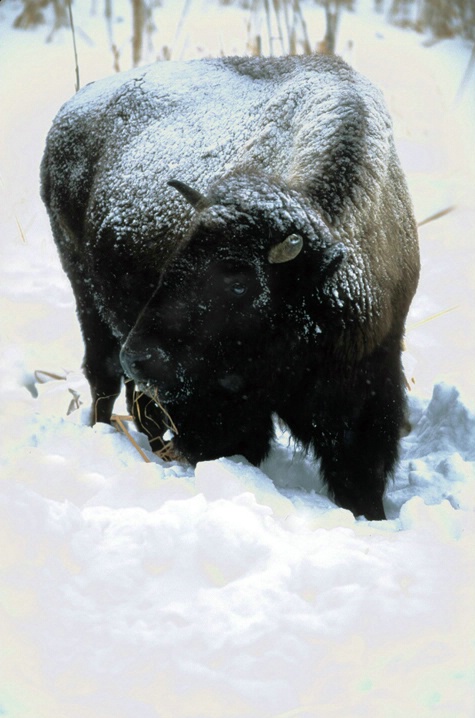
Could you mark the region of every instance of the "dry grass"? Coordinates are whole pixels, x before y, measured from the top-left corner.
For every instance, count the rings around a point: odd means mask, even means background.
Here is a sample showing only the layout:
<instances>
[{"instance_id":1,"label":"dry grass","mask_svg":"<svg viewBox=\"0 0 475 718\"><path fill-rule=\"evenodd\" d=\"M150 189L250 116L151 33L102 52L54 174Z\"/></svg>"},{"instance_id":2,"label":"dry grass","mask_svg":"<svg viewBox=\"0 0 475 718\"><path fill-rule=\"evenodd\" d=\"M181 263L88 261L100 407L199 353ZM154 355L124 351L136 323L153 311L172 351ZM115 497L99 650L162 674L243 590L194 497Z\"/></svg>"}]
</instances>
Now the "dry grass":
<instances>
[{"instance_id":1,"label":"dry grass","mask_svg":"<svg viewBox=\"0 0 475 718\"><path fill-rule=\"evenodd\" d=\"M179 433L177 428L173 420L167 410L161 404L157 390L153 386L146 392L141 392L137 393L134 389L134 404L137 408L138 415L138 419L141 420L141 413L139 401L144 395L150 399L144 410L151 404L160 409L162 413L166 418L167 421L164 422L166 428L175 434ZM146 418L154 423L159 427L156 421L147 413Z\"/></svg>"},{"instance_id":2,"label":"dry grass","mask_svg":"<svg viewBox=\"0 0 475 718\"><path fill-rule=\"evenodd\" d=\"M455 305L455 306L442 310L429 316L422 320L411 325L407 328L407 332L408 332L440 317L458 309L460 305Z\"/></svg>"},{"instance_id":3,"label":"dry grass","mask_svg":"<svg viewBox=\"0 0 475 718\"><path fill-rule=\"evenodd\" d=\"M420 227L431 222L441 218L445 216L455 210L457 208L454 206L450 206L433 214L423 220L419 222L417 226Z\"/></svg>"},{"instance_id":4,"label":"dry grass","mask_svg":"<svg viewBox=\"0 0 475 718\"><path fill-rule=\"evenodd\" d=\"M138 392L134 389L132 404L135 417L118 417L121 419L130 421L136 419L140 423L148 425L152 424L156 425L157 433L154 437L149 437L150 442L160 442L161 448L153 452L164 461L182 460L174 449L172 441L167 441L163 439L163 429L164 427L175 435L179 433L178 429L169 413L161 403L157 391L153 386L146 392ZM157 407L161 411L163 419L161 423L157 422L155 417ZM138 448L127 430L119 424L120 428L133 444ZM144 407L142 401L145 396L149 400ZM153 407L153 413L147 411L149 406Z\"/></svg>"},{"instance_id":5,"label":"dry grass","mask_svg":"<svg viewBox=\"0 0 475 718\"><path fill-rule=\"evenodd\" d=\"M133 416L127 415L121 415L113 414L111 417L111 422L117 429L119 431L125 435L129 441L134 447L146 463L151 463L151 461L144 452L134 439L128 430L125 423L126 422L135 420Z\"/></svg>"},{"instance_id":6,"label":"dry grass","mask_svg":"<svg viewBox=\"0 0 475 718\"><path fill-rule=\"evenodd\" d=\"M123 433L142 458L147 463L152 463L151 461L130 433L126 425L126 422L132 422L135 420L133 416L129 415L121 415L113 414L111 417L111 422L117 430ZM161 436L155 437L162 442L162 449L152 452L157 456L164 461L170 462L176 460L182 460L181 458L174 449L172 441L164 441Z\"/></svg>"},{"instance_id":7,"label":"dry grass","mask_svg":"<svg viewBox=\"0 0 475 718\"><path fill-rule=\"evenodd\" d=\"M71 32L72 36L73 48L75 64L75 89L77 93L80 88L80 84L79 67L77 49L75 29L73 16L71 4L71 0L67 0L68 14Z\"/></svg>"},{"instance_id":8,"label":"dry grass","mask_svg":"<svg viewBox=\"0 0 475 718\"><path fill-rule=\"evenodd\" d=\"M280 55L312 54L312 50L305 21L299 0L287 1L289 0L253 0L247 25L247 48L251 54L259 56L263 54ZM267 45L267 52L263 46Z\"/></svg>"}]
</instances>

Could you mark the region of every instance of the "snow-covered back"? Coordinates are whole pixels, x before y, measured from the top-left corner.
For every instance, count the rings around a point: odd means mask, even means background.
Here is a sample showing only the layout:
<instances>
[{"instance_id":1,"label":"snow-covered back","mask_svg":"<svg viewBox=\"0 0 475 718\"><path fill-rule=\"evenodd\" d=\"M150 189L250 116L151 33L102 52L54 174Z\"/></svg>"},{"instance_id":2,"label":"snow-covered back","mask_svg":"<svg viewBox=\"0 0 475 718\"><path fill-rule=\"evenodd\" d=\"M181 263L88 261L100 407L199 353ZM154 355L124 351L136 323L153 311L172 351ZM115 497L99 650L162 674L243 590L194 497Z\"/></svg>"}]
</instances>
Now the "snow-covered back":
<instances>
[{"instance_id":1,"label":"snow-covered back","mask_svg":"<svg viewBox=\"0 0 475 718\"><path fill-rule=\"evenodd\" d=\"M409 400L413 431L402 441L400 466L385 498L387 522L358 521L328 499L311 462L281 435L267 461L258 469L237 457L190 466L162 462L147 453L146 441L130 427L133 436L150 460L147 464L125 436L105 425L86 426L88 389L80 370L82 350L71 290L58 262L38 193L38 168L46 132L59 107L72 93L70 38L66 33L45 46L44 31L21 33L8 27L20 3L0 4L0 52L2 107L0 117L1 155L1 325L0 640L0 715L10 718L344 718L383 716L389 718L472 718L475 711L474 596L475 427L473 369L473 276L474 82L454 101L472 49L455 40L424 48L421 38L356 15L346 15L341 32L341 51L384 89L419 220L453 204L453 212L421 227L422 281L408 323L406 365L412 388ZM84 81L108 72L111 59L78 33ZM76 25L94 33L77 9ZM227 15L221 7L216 22Z\"/></svg>"},{"instance_id":2,"label":"snow-covered back","mask_svg":"<svg viewBox=\"0 0 475 718\"><path fill-rule=\"evenodd\" d=\"M173 251L187 229L191 211L167 182L175 178L206 194L216 180L222 195L229 193L233 213L238 200L243 212L256 205L265 218L255 233L257 259L265 255L258 245L276 235L281 242L293 229L306 237L306 242L320 243L320 229L311 226L299 195L290 198L266 181L249 179L254 172L277 178L317 202L335 240L341 240L348 248L347 257L332 279L326 302L335 303L354 326L349 341L356 356L379 345L384 335L398 324L397 315L405 312L417 284L419 258L410 200L393 144L391 123L380 91L339 59L322 55L302 58L212 58L185 62L156 63L94 82L81 89L60 111L49 134L43 167L44 200L58 225L68 227L67 210L79 222L85 237L79 239L73 224L62 254L68 257L76 243L85 242L82 272L88 273L88 288L114 331L124 322L123 292L134 294L150 281L144 276L139 288L109 269L122 266L158 274L173 242Z\"/></svg>"}]
</instances>

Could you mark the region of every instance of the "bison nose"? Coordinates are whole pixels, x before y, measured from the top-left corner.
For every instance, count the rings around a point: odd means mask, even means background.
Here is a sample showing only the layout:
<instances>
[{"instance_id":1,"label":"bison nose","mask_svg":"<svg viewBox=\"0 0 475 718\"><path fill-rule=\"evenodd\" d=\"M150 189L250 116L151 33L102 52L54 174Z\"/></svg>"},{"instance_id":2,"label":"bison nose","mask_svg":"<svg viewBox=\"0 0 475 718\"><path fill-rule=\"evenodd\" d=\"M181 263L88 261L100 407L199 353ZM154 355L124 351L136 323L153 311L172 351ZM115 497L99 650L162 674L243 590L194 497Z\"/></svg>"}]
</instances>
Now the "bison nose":
<instances>
[{"instance_id":1,"label":"bison nose","mask_svg":"<svg viewBox=\"0 0 475 718\"><path fill-rule=\"evenodd\" d=\"M120 353L120 361L125 374L130 378L137 380L141 380L150 379L150 365L152 358L152 352L144 350L133 350L124 345Z\"/></svg>"}]
</instances>

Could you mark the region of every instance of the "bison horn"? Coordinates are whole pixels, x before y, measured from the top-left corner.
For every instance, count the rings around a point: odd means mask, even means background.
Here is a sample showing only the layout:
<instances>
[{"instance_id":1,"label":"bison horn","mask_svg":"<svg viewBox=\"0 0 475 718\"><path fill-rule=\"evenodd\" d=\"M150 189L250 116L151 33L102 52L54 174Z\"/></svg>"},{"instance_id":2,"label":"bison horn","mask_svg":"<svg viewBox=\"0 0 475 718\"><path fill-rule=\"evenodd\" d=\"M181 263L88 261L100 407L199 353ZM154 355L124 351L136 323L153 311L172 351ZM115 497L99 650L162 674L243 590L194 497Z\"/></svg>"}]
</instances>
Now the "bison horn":
<instances>
[{"instance_id":1,"label":"bison horn","mask_svg":"<svg viewBox=\"0 0 475 718\"><path fill-rule=\"evenodd\" d=\"M168 185L178 190L193 207L198 210L203 209L208 203L206 197L196 190L181 181L175 180L168 181Z\"/></svg>"},{"instance_id":2,"label":"bison horn","mask_svg":"<svg viewBox=\"0 0 475 718\"><path fill-rule=\"evenodd\" d=\"M271 248L268 254L268 261L271 263L282 263L293 260L301 252L303 245L303 238L296 234L291 234L282 242Z\"/></svg>"}]
</instances>

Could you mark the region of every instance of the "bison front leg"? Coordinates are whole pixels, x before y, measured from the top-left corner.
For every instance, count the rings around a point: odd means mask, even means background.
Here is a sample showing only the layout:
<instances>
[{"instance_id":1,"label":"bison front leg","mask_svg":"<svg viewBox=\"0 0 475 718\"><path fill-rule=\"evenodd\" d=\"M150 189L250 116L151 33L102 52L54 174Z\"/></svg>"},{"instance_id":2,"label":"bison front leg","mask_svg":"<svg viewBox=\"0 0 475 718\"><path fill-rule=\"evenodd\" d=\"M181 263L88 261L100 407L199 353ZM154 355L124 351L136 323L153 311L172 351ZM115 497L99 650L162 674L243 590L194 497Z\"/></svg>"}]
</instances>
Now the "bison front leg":
<instances>
[{"instance_id":1,"label":"bison front leg","mask_svg":"<svg viewBox=\"0 0 475 718\"><path fill-rule=\"evenodd\" d=\"M85 354L83 364L84 373L90 385L92 398L91 419L92 424L99 422L110 423L114 403L121 391L122 372L118 358L120 346L118 342L97 316L91 316L96 313L93 309L84 320L84 314L81 323L85 345Z\"/></svg>"},{"instance_id":2,"label":"bison front leg","mask_svg":"<svg viewBox=\"0 0 475 718\"><path fill-rule=\"evenodd\" d=\"M334 375L322 376L321 368L314 373L320 377L313 391L309 386L302 387L298 395L294 394L278 412L296 438L306 446L311 446L320 460L321 472L331 494L339 505L350 510L357 516L364 515L367 519L384 520L383 496L385 488L397 461L399 439L405 416L405 391L400 359L400 338L395 337L356 367L339 370L334 366Z\"/></svg>"},{"instance_id":3,"label":"bison front leg","mask_svg":"<svg viewBox=\"0 0 475 718\"><path fill-rule=\"evenodd\" d=\"M383 348L375 353L356 373L353 386L348 388L344 396L339 392L328 403L324 414L320 413L314 422L312 442L316 453L321 459L321 470L324 478L337 503L353 512L356 516L363 515L369 519L384 520L383 493L397 461L400 435L405 416L405 391L400 359L399 340L393 351Z\"/></svg>"},{"instance_id":4,"label":"bison front leg","mask_svg":"<svg viewBox=\"0 0 475 718\"><path fill-rule=\"evenodd\" d=\"M313 443L316 455L320 457L322 475L337 504L352 511L355 516L364 515L367 519L384 520L383 496L387 479L393 468L397 455L398 433L388 413L373 408L355 409L355 415L351 416L340 415L339 425L330 426L326 421L315 431Z\"/></svg>"},{"instance_id":5,"label":"bison front leg","mask_svg":"<svg viewBox=\"0 0 475 718\"><path fill-rule=\"evenodd\" d=\"M82 237L66 230L63 221L56 218L55 214L51 213L51 226L63 267L69 278L75 299L77 314L85 347L83 366L84 373L89 383L92 397L92 406L90 420L91 424L98 422L110 423L113 405L120 392L123 372L119 360L120 345L108 325L104 322L99 314L96 304L99 294L91 288L90 271L84 263L82 252L77 249L83 245Z\"/></svg>"},{"instance_id":6,"label":"bison front leg","mask_svg":"<svg viewBox=\"0 0 475 718\"><path fill-rule=\"evenodd\" d=\"M92 397L91 424L99 422L110 423L114 402L120 393L123 373L119 360L120 345L108 326L101 318L95 306L94 300L80 274L79 269L75 268L68 272L76 301L77 312L85 347L85 352L83 362L84 373L89 383Z\"/></svg>"}]
</instances>

